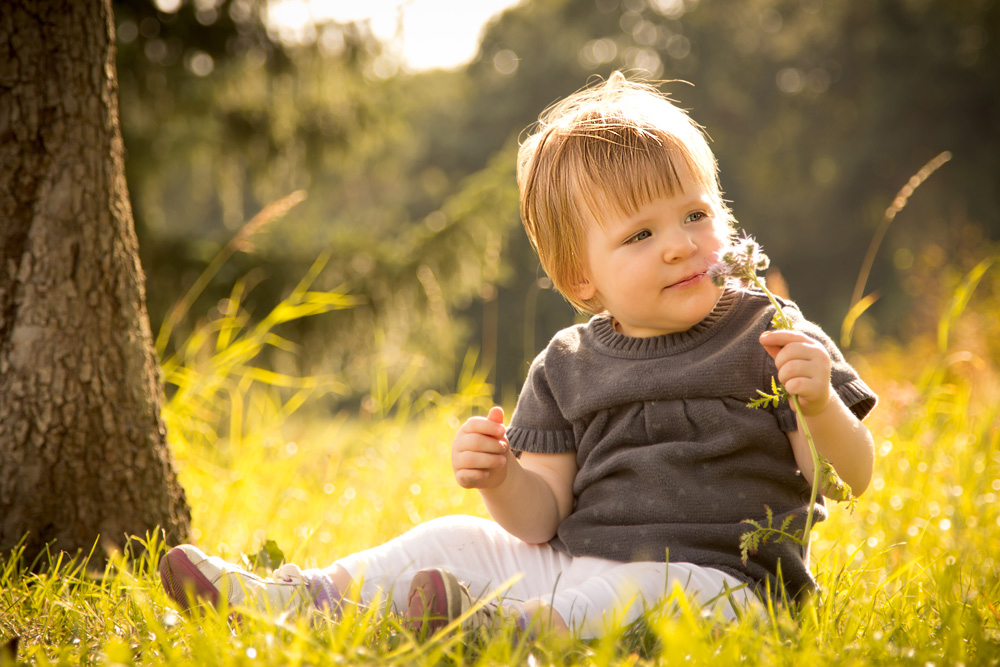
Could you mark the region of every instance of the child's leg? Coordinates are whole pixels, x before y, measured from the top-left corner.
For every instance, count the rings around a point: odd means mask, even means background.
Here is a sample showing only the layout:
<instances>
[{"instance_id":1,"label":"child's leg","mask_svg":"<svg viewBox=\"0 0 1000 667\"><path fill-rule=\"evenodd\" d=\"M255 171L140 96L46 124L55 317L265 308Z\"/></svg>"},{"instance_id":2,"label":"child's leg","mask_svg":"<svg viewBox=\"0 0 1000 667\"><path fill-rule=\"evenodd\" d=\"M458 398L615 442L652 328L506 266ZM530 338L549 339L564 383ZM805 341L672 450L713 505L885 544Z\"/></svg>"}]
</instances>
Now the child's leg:
<instances>
[{"instance_id":1,"label":"child's leg","mask_svg":"<svg viewBox=\"0 0 1000 667\"><path fill-rule=\"evenodd\" d=\"M638 619L644 610L666 599L677 585L684 590L689 600L729 620L735 620L744 610L759 609L761 604L747 585L734 577L716 569L685 563L657 563L653 562L621 563L594 558L576 558L568 568L554 595L543 597L525 604L543 624L555 628L568 626L584 639L602 636L611 625L628 624ZM546 614L550 609L556 613L550 617Z\"/></svg>"},{"instance_id":2,"label":"child's leg","mask_svg":"<svg viewBox=\"0 0 1000 667\"><path fill-rule=\"evenodd\" d=\"M302 570L294 565L281 566L270 579L261 578L219 558L209 556L189 544L174 548L161 560L161 576L165 590L185 610L196 602L190 596L218 605L225 601L230 606L248 606L275 611L304 611L316 607L337 613L344 595L358 595L351 602L369 604L377 598L384 600L391 597L397 610L405 608L411 579L418 571L432 567L447 569L460 579L476 597L491 593L514 577L522 576L504 591L520 599L540 596L553 589L569 559L546 545L530 545L512 536L493 521L467 516L450 516L427 522L380 546L344 558L325 569ZM362 585L356 593L351 585L356 581Z\"/></svg>"},{"instance_id":3,"label":"child's leg","mask_svg":"<svg viewBox=\"0 0 1000 667\"><path fill-rule=\"evenodd\" d=\"M546 545L530 545L512 536L493 521L469 516L447 516L418 525L406 533L380 546L340 559L324 571L339 590L346 591L352 582L361 582L359 602L367 605L379 595L383 599L391 597L397 610L405 609L411 580L417 572L429 568L441 568L447 570L466 585L471 595L477 597L489 594L514 577L519 577L503 594L524 600L550 594L564 569L573 560Z\"/></svg>"}]
</instances>

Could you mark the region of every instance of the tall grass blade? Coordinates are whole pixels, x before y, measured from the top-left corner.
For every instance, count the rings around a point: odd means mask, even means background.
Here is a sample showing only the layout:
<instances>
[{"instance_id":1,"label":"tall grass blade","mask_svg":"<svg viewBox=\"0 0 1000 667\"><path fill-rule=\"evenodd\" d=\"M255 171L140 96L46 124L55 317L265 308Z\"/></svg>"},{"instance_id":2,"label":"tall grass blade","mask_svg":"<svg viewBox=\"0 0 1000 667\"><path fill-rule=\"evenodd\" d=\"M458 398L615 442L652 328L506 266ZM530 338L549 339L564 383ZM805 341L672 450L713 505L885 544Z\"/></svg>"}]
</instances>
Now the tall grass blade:
<instances>
[{"instance_id":1,"label":"tall grass blade","mask_svg":"<svg viewBox=\"0 0 1000 667\"><path fill-rule=\"evenodd\" d=\"M849 348L853 338L854 328L858 320L879 298L880 294L876 291L871 293L852 305L842 321L842 325L840 343L841 348L845 349Z\"/></svg>"},{"instance_id":2,"label":"tall grass blade","mask_svg":"<svg viewBox=\"0 0 1000 667\"><path fill-rule=\"evenodd\" d=\"M868 248L851 297L851 307L861 301L875 258L888 229L891 223L898 213L905 207L915 190L932 174L953 157L950 151L944 151L937 155L923 166L899 191L883 215L880 225Z\"/></svg>"},{"instance_id":3,"label":"tall grass blade","mask_svg":"<svg viewBox=\"0 0 1000 667\"><path fill-rule=\"evenodd\" d=\"M233 254L240 250L246 252L251 249L252 237L267 225L286 214L294 207L306 199L306 191L298 190L282 198L265 206L260 212L242 226L226 245L220 250L184 295L170 310L164 320L158 333L155 345L158 354L162 358L175 327L187 315L195 301Z\"/></svg>"},{"instance_id":4,"label":"tall grass blade","mask_svg":"<svg viewBox=\"0 0 1000 667\"><path fill-rule=\"evenodd\" d=\"M938 347L941 354L946 353L948 349L950 332L956 322L964 311L982 278L994 263L996 258L987 258L975 266L965 277L953 295L949 305L948 312L939 320L937 336Z\"/></svg>"}]
</instances>

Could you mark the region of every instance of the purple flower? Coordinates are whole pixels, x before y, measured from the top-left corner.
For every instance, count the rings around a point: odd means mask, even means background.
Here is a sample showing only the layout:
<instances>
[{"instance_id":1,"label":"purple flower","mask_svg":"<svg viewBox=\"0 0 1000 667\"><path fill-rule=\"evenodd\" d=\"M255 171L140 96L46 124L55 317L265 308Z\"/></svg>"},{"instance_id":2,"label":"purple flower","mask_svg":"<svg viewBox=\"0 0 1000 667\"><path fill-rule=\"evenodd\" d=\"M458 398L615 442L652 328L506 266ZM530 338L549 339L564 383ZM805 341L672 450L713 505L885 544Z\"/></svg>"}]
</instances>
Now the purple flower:
<instances>
[{"instance_id":1,"label":"purple flower","mask_svg":"<svg viewBox=\"0 0 1000 667\"><path fill-rule=\"evenodd\" d=\"M757 283L756 272L766 270L770 264L770 260L763 252L758 243L751 236L745 236L734 244L721 256L721 261L709 267L708 275L718 287L724 286L729 278L735 278L742 284L746 286Z\"/></svg>"}]
</instances>

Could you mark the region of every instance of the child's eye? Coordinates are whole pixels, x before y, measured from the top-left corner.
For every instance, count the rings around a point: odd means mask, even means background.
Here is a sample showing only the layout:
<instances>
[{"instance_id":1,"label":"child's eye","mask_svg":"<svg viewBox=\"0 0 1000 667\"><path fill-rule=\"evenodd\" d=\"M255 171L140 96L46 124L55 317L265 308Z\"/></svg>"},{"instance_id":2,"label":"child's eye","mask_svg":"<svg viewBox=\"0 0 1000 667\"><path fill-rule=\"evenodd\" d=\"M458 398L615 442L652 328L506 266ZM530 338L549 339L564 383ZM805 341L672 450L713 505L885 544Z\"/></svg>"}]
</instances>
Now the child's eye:
<instances>
[{"instance_id":1,"label":"child's eye","mask_svg":"<svg viewBox=\"0 0 1000 667\"><path fill-rule=\"evenodd\" d=\"M643 230L628 238L625 242L626 245L649 238L653 234L648 230Z\"/></svg>"},{"instance_id":2,"label":"child's eye","mask_svg":"<svg viewBox=\"0 0 1000 667\"><path fill-rule=\"evenodd\" d=\"M686 222L692 223L701 221L708 217L704 211L694 211L696 212L689 213L686 219Z\"/></svg>"}]
</instances>

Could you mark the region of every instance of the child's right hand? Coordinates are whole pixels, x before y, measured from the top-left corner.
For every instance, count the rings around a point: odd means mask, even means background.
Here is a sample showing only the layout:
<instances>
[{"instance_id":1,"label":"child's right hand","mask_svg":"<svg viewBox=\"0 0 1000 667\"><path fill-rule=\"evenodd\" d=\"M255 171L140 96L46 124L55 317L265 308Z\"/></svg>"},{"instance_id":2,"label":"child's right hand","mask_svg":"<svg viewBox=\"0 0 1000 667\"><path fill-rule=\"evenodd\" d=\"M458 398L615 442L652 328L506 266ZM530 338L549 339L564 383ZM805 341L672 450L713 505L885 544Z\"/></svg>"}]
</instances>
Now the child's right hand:
<instances>
[{"instance_id":1,"label":"child's right hand","mask_svg":"<svg viewBox=\"0 0 1000 667\"><path fill-rule=\"evenodd\" d=\"M452 463L455 479L461 487L482 489L495 487L502 483L506 477L508 463L513 457L507 440L503 409L496 405L490 411L487 417L472 417L460 428L454 440L452 450Z\"/></svg>"}]
</instances>

